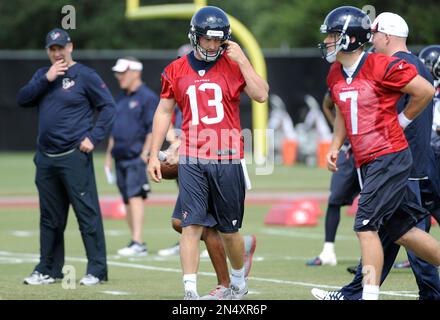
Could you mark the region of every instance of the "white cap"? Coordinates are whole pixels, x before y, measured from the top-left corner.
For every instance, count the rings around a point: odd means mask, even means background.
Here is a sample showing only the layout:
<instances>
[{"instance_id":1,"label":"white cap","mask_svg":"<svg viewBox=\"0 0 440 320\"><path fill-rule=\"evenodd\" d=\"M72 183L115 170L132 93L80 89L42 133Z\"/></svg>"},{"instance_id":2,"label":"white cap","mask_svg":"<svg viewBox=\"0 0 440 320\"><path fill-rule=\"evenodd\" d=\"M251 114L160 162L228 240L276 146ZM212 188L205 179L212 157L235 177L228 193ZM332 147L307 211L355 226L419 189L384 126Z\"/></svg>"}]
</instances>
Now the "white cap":
<instances>
[{"instance_id":1,"label":"white cap","mask_svg":"<svg viewBox=\"0 0 440 320\"><path fill-rule=\"evenodd\" d=\"M128 70L142 71L143 67L142 63L137 61L127 60L129 59L120 58L122 59L118 59L115 65L115 66L112 67L112 71L117 72L125 72Z\"/></svg>"},{"instance_id":2,"label":"white cap","mask_svg":"<svg viewBox=\"0 0 440 320\"><path fill-rule=\"evenodd\" d=\"M409 29L407 24L404 19L400 16L394 13L388 12L384 12L379 14L373 22L371 28L373 32L380 32L391 35L401 37L407 38L409 33Z\"/></svg>"}]
</instances>

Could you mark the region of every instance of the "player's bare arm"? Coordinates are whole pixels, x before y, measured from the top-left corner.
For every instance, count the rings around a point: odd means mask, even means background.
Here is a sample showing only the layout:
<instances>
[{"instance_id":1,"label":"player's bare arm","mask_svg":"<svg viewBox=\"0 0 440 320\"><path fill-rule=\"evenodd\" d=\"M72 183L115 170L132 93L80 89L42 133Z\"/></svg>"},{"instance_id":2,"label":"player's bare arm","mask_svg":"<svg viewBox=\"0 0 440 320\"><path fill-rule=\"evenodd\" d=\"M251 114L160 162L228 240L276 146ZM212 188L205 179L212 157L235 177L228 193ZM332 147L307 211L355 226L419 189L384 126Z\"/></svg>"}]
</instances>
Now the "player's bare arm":
<instances>
[{"instance_id":1,"label":"player's bare arm","mask_svg":"<svg viewBox=\"0 0 440 320\"><path fill-rule=\"evenodd\" d=\"M323 98L322 109L323 107L323 112L326 118L330 123L333 127L334 125L335 120L334 109L334 104L329 93L328 91Z\"/></svg>"},{"instance_id":2,"label":"player's bare arm","mask_svg":"<svg viewBox=\"0 0 440 320\"><path fill-rule=\"evenodd\" d=\"M411 98L403 112L407 119L412 120L425 109L428 104L432 99L435 93L435 88L425 79L419 75L418 75L410 81L405 87L400 90L406 94L409 94Z\"/></svg>"},{"instance_id":3,"label":"player's bare arm","mask_svg":"<svg viewBox=\"0 0 440 320\"><path fill-rule=\"evenodd\" d=\"M143 150L141 154L141 158L145 163L149 163L148 162L151 146L152 136L152 133L150 133L146 135L145 141L143 146Z\"/></svg>"},{"instance_id":4,"label":"player's bare arm","mask_svg":"<svg viewBox=\"0 0 440 320\"><path fill-rule=\"evenodd\" d=\"M152 179L156 182L160 182L162 178L160 167L160 162L158 158L158 154L163 143L171 122L173 112L176 104L175 99L165 99L161 98L154 116L153 123L152 138L151 145L151 149L150 156L148 164L148 172Z\"/></svg>"},{"instance_id":5,"label":"player's bare arm","mask_svg":"<svg viewBox=\"0 0 440 320\"><path fill-rule=\"evenodd\" d=\"M253 67L239 45L233 41L229 40L225 42L227 48L226 52L230 58L238 64L243 75L245 79L246 83L245 91L250 98L260 103L264 102L268 99L268 95L269 87L268 83L259 76L255 71Z\"/></svg>"},{"instance_id":6,"label":"player's bare arm","mask_svg":"<svg viewBox=\"0 0 440 320\"><path fill-rule=\"evenodd\" d=\"M342 114L338 107L335 104L335 114L334 131L331 145L326 157L327 159L327 166L329 170L333 172L337 171L336 161L338 156L339 151L344 142L346 135L346 131Z\"/></svg>"}]
</instances>

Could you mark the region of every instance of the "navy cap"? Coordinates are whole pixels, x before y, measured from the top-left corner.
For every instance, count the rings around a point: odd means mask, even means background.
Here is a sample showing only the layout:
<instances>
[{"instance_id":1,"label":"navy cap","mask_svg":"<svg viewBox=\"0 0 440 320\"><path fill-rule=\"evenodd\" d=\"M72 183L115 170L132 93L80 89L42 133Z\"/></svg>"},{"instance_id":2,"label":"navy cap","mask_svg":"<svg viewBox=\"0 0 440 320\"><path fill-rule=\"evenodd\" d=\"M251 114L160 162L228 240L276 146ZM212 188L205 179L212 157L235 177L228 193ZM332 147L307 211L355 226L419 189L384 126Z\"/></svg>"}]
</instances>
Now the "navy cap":
<instances>
[{"instance_id":1,"label":"navy cap","mask_svg":"<svg viewBox=\"0 0 440 320\"><path fill-rule=\"evenodd\" d=\"M45 48L48 48L53 45L58 45L64 48L67 43L71 42L71 39L68 33L64 30L59 28L55 28L48 33L46 37L46 44Z\"/></svg>"}]
</instances>

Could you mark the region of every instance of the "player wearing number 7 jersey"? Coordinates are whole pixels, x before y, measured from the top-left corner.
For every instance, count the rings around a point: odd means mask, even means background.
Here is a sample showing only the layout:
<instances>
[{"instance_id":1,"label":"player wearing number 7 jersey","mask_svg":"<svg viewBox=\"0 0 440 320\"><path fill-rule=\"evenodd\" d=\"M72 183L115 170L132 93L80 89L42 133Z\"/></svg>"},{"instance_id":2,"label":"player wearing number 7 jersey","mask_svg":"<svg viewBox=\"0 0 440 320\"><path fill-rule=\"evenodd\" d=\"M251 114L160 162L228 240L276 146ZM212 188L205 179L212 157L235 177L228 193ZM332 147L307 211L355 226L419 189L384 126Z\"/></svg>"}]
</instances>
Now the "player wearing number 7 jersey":
<instances>
[{"instance_id":1,"label":"player wearing number 7 jersey","mask_svg":"<svg viewBox=\"0 0 440 320\"><path fill-rule=\"evenodd\" d=\"M361 190L358 211L356 215L354 228L360 241L364 279L362 299L378 299L380 281L383 264L383 250L377 231L383 228L393 241L415 252L416 255L436 266L440 266L440 245L435 239L425 232L414 227L418 221L425 217L428 212L418 205L413 194L407 184L412 163L412 159L403 130L424 108L433 97L434 89L428 81L419 76L415 67L403 60L388 57L382 54L368 54L363 51L363 46L371 37L370 21L368 16L359 9L347 6L337 8L328 14L321 28L321 32L328 34L320 46L327 61L332 62L337 61L331 66L327 80L333 100L337 106L333 140L327 157L328 167L332 172L337 170L336 161L339 150L347 136L352 146L356 165L361 177ZM397 116L396 103L403 93L409 94L410 100L405 109Z\"/></svg>"},{"instance_id":2,"label":"player wearing number 7 jersey","mask_svg":"<svg viewBox=\"0 0 440 320\"><path fill-rule=\"evenodd\" d=\"M241 162L243 158L243 144L239 116L240 93L244 91L253 99L263 103L268 97L268 84L255 71L238 44L230 40L231 29L227 15L217 7L207 6L196 12L192 18L188 35L194 50L188 55L176 60L166 67L162 75L162 86L161 99L154 117L152 144L148 171L154 181L159 182L161 177L158 153L167 132L176 103L181 108L183 115L179 164L179 188L182 211L182 233L180 245L180 253L185 293L184 299L198 299L196 281L199 262L199 244L204 226L215 227L220 233L232 268L229 292L223 297L242 298L248 291L243 268L244 248L243 239L239 232L243 221L245 189L245 174Z\"/></svg>"}]
</instances>

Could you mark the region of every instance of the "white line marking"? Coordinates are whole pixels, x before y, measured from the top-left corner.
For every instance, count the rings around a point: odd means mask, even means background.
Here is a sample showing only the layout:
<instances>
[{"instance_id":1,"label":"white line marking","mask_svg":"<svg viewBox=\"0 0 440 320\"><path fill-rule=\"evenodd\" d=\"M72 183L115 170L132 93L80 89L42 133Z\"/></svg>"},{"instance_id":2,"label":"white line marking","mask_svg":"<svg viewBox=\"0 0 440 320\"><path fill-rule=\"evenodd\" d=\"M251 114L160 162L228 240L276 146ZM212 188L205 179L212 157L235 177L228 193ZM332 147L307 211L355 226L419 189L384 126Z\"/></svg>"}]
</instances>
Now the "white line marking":
<instances>
[{"instance_id":1,"label":"white line marking","mask_svg":"<svg viewBox=\"0 0 440 320\"><path fill-rule=\"evenodd\" d=\"M275 279L256 277L249 277L248 279L255 281L289 285L308 287L313 287L327 289L339 289L341 286L335 286L304 282ZM178 273L181 273L181 269L159 267L129 263L109 261L106 264L114 266L155 271ZM39 256L34 254L24 253L15 253L4 251L0 251L0 255L18 259L22 259L23 263L34 263ZM418 297L418 294L408 294L413 291L381 291L380 294L385 295L405 297ZM75 257L66 257L66 260L87 263L87 259ZM212 277L216 277L216 274L211 272L200 272L197 274Z\"/></svg>"},{"instance_id":2,"label":"white line marking","mask_svg":"<svg viewBox=\"0 0 440 320\"><path fill-rule=\"evenodd\" d=\"M266 234L280 236L284 236L296 238L307 239L324 239L323 233L311 233L301 232L289 230L278 229L268 228L264 228L260 230L260 232ZM353 236L342 235L338 234L338 241L341 240L347 241L346 240L352 241L356 240L356 238L353 234Z\"/></svg>"},{"instance_id":3,"label":"white line marking","mask_svg":"<svg viewBox=\"0 0 440 320\"><path fill-rule=\"evenodd\" d=\"M37 233L36 231L22 230L13 230L9 232L14 236L19 237L31 237L36 235Z\"/></svg>"},{"instance_id":4,"label":"white line marking","mask_svg":"<svg viewBox=\"0 0 440 320\"><path fill-rule=\"evenodd\" d=\"M102 293L113 295L127 295L131 294L129 292L121 291L99 291Z\"/></svg>"}]
</instances>

